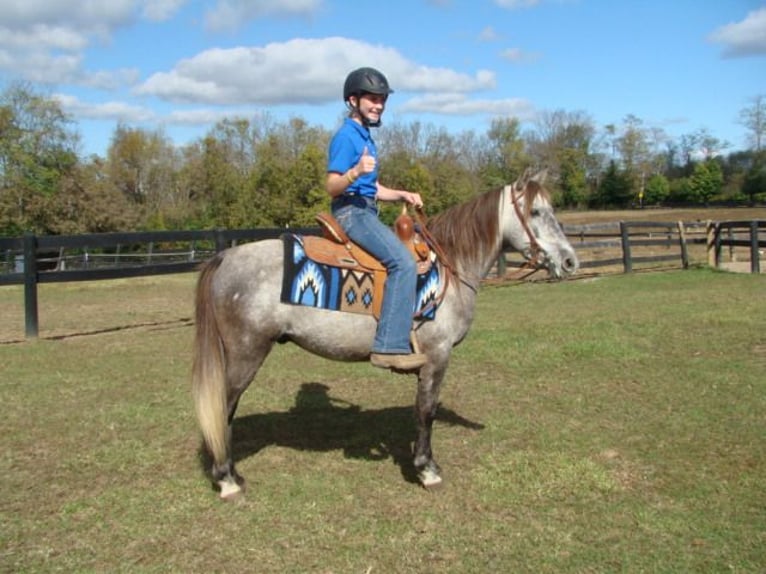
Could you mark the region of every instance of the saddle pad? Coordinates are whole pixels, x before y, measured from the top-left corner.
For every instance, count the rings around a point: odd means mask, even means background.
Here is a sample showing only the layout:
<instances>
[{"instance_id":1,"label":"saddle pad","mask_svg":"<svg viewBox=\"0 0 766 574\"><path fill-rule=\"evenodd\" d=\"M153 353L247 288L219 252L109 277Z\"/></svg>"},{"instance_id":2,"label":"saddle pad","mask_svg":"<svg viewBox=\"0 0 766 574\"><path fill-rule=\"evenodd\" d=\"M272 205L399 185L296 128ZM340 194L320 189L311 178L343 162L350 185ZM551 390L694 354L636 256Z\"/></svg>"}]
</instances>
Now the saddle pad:
<instances>
[{"instance_id":1,"label":"saddle pad","mask_svg":"<svg viewBox=\"0 0 766 574\"><path fill-rule=\"evenodd\" d=\"M284 247L284 265L281 301L285 303L338 311L342 311L372 315L374 306L375 280L373 274L334 266L312 260L305 253L301 235L287 233L282 235ZM430 266L428 271L418 276L416 305L413 314L417 310L421 319L434 319L436 308L434 304L439 293L439 266L434 264Z\"/></svg>"}]
</instances>

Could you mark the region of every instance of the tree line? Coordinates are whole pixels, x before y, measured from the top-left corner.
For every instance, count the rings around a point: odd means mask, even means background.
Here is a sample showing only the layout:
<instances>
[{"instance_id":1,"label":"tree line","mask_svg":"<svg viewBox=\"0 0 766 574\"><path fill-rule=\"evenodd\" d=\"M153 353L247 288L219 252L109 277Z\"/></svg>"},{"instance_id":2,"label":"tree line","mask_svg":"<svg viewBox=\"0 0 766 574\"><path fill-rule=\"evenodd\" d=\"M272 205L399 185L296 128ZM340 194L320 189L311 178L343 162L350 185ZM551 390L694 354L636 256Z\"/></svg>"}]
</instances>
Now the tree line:
<instances>
[{"instance_id":1,"label":"tree line","mask_svg":"<svg viewBox=\"0 0 766 574\"><path fill-rule=\"evenodd\" d=\"M324 188L327 146L332 132L296 117L281 123L266 115L252 119L237 117L219 121L203 137L184 146L175 146L161 129L150 130L119 124L115 127L105 156L82 157L77 127L56 101L26 85L14 84L0 93L0 236L18 236L29 230L42 235L141 230L312 226L315 214L330 207ZM703 128L674 140L631 114L620 123L599 128L585 112L560 110L541 113L533 128L524 132L516 118L495 118L483 134L470 130L457 133L420 121L387 125L375 132L380 151L381 179L391 186L417 191L424 197L427 214L435 214L480 192L513 182L527 167L547 168L554 201L559 208L619 208L675 204L707 204L711 202L753 203L766 200L766 152L761 145L766 129L766 96L759 95L741 110L740 120L750 137L749 149L723 154L731 146ZM393 209L383 215L393 219Z\"/></svg>"}]
</instances>

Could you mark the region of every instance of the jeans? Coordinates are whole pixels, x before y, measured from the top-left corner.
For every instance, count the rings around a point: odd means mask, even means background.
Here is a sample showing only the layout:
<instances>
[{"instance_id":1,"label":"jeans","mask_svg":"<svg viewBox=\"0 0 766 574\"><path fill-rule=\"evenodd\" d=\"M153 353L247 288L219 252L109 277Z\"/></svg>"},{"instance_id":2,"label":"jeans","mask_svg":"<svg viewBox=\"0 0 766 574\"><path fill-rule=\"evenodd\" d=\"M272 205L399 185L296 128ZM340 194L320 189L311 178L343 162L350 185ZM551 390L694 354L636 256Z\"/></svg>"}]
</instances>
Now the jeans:
<instances>
[{"instance_id":1,"label":"jeans","mask_svg":"<svg viewBox=\"0 0 766 574\"><path fill-rule=\"evenodd\" d=\"M372 353L399 354L411 354L409 337L416 298L417 267L412 256L392 229L380 221L375 200L359 196L342 196L332 202L332 213L350 239L381 261L387 270L387 278L384 289L381 312L372 349Z\"/></svg>"}]
</instances>

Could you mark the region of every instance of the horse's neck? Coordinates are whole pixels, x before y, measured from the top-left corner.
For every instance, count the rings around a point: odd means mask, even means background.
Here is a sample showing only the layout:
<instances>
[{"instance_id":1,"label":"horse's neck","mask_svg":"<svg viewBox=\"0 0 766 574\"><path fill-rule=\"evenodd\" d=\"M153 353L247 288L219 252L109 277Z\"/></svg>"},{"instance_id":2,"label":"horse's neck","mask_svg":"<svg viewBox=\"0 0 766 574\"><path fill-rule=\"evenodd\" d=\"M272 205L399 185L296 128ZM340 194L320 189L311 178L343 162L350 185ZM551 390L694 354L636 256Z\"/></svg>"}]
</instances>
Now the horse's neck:
<instances>
[{"instance_id":1,"label":"horse's neck","mask_svg":"<svg viewBox=\"0 0 766 574\"><path fill-rule=\"evenodd\" d=\"M479 281L487 275L496 262L500 254L502 242L499 239L494 245L483 247L477 251L474 257L468 258L464 258L456 263L458 275L477 285Z\"/></svg>"},{"instance_id":2,"label":"horse's neck","mask_svg":"<svg viewBox=\"0 0 766 574\"><path fill-rule=\"evenodd\" d=\"M486 276L497 261L502 251L503 241L504 203L509 200L506 189L498 194L498 202L495 207L497 220L495 227L496 231L494 237L477 234L475 243L468 249L456 249L454 254L450 254L454 257L454 264L459 276L471 284L477 287L482 278ZM476 226L481 227L487 225L487 222L477 221Z\"/></svg>"}]
</instances>

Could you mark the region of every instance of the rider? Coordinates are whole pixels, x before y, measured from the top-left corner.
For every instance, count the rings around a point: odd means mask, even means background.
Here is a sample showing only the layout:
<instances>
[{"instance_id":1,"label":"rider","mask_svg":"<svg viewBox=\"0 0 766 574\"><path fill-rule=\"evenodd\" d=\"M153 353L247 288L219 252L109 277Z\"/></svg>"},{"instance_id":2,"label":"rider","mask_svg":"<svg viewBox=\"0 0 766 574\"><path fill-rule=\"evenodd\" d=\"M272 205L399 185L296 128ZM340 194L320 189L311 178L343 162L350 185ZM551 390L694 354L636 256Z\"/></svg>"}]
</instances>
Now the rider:
<instances>
[{"instance_id":1,"label":"rider","mask_svg":"<svg viewBox=\"0 0 766 574\"><path fill-rule=\"evenodd\" d=\"M418 193L388 188L378 181L377 149L369 128L379 126L388 96L392 91L385 76L376 69L365 67L350 72L345 81L343 95L349 114L330 142L326 184L326 190L332 198L331 211L349 238L380 260L387 270L387 274L380 317L370 359L372 365L406 371L419 369L426 361L425 355L411 352L409 336L416 297L416 265L411 255L393 231L379 220L377 201L404 201L416 207L423 207L422 199Z\"/></svg>"}]
</instances>

